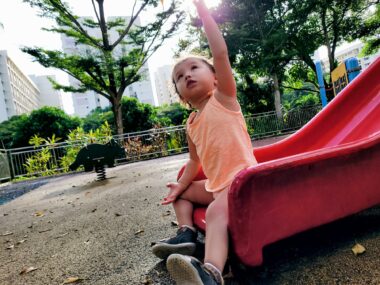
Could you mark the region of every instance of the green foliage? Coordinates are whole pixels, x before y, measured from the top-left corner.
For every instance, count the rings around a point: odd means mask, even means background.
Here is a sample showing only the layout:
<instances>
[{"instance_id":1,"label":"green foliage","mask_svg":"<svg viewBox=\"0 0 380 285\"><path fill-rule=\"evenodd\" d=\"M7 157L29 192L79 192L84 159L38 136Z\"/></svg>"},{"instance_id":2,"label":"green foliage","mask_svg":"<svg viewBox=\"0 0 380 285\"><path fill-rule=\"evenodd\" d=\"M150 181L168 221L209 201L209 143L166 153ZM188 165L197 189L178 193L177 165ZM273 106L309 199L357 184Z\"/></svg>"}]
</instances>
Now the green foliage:
<instances>
[{"instance_id":1,"label":"green foliage","mask_svg":"<svg viewBox=\"0 0 380 285\"><path fill-rule=\"evenodd\" d=\"M365 44L365 45L360 55L364 56L371 55L377 53L380 49L380 4L376 4L376 9L372 16L370 16L360 28L356 34L352 36L353 40L355 37L362 38Z\"/></svg>"},{"instance_id":2,"label":"green foliage","mask_svg":"<svg viewBox=\"0 0 380 285\"><path fill-rule=\"evenodd\" d=\"M10 117L10 119L1 123L0 124L0 142L1 140L0 148L4 148L6 149L13 148L16 146L15 142L19 141L23 138L23 134L19 130L25 123L28 119L28 115L24 114L23 115Z\"/></svg>"},{"instance_id":3,"label":"green foliage","mask_svg":"<svg viewBox=\"0 0 380 285\"><path fill-rule=\"evenodd\" d=\"M111 122L111 126L112 130L113 133L117 133L116 127L115 126L113 122L114 122L114 117L112 111L108 108L100 109L102 108L97 108L92 111L84 118L82 119L83 123L83 127L84 131L89 132L90 130L94 130L98 128L107 121L107 122Z\"/></svg>"},{"instance_id":4,"label":"green foliage","mask_svg":"<svg viewBox=\"0 0 380 285\"><path fill-rule=\"evenodd\" d=\"M17 123L17 128L13 130L14 132L14 137L12 147L20 147L28 145L29 139L35 135L46 139L55 135L59 137L66 138L70 130L77 128L81 123L80 119L76 117L71 117L59 108L51 107L42 107L42 108L35 110L28 116L23 117L22 122Z\"/></svg>"},{"instance_id":5,"label":"green foliage","mask_svg":"<svg viewBox=\"0 0 380 285\"><path fill-rule=\"evenodd\" d=\"M157 108L157 117L159 121L164 121L166 126L175 125L173 126L180 125L184 125L191 111L179 103L175 103L170 105L165 105Z\"/></svg>"},{"instance_id":6,"label":"green foliage","mask_svg":"<svg viewBox=\"0 0 380 285\"><path fill-rule=\"evenodd\" d=\"M238 100L241 106L244 115L252 115L256 113L266 112L270 111L274 109L274 102L272 92L271 84L266 81L261 83L257 83L249 76L245 76L243 81L239 81L237 85L238 96Z\"/></svg>"},{"instance_id":7,"label":"green foliage","mask_svg":"<svg viewBox=\"0 0 380 285\"><path fill-rule=\"evenodd\" d=\"M83 128L79 127L71 131L68 136L66 142L68 146L66 149L66 154L62 157L60 161L60 165L63 169L64 173L65 172L69 171L69 166L74 162L77 155L81 148L88 144L95 143L104 144L111 140L112 136L112 131L110 126L106 120L99 128L86 132Z\"/></svg>"},{"instance_id":8,"label":"green foliage","mask_svg":"<svg viewBox=\"0 0 380 285\"><path fill-rule=\"evenodd\" d=\"M125 132L132 132L146 130L151 129L155 124L159 123L156 117L156 110L152 106L148 104L140 103L137 99L130 97L123 97L121 107L122 105L123 123Z\"/></svg>"},{"instance_id":9,"label":"green foliage","mask_svg":"<svg viewBox=\"0 0 380 285\"><path fill-rule=\"evenodd\" d=\"M29 157L24 165L27 171L28 176L47 176L55 174L57 166L56 162L57 160L54 149L55 143L61 139L56 137L54 133L51 138L46 139L35 135L29 140L29 143L34 146L37 150L33 155Z\"/></svg>"},{"instance_id":10,"label":"green foliage","mask_svg":"<svg viewBox=\"0 0 380 285\"><path fill-rule=\"evenodd\" d=\"M181 125L185 123L191 111L187 109L179 103L157 107L153 107L149 104L141 103L137 99L130 97L123 97L121 104L122 104L123 113L123 123L125 127L125 132L133 132L146 130L159 127L164 127L176 125ZM84 131L88 132L92 129L93 130L100 127L105 121L113 122L113 114L109 111L109 107L104 109L94 109L89 115L83 119L83 127ZM115 125L111 124L112 133L116 133Z\"/></svg>"}]
</instances>

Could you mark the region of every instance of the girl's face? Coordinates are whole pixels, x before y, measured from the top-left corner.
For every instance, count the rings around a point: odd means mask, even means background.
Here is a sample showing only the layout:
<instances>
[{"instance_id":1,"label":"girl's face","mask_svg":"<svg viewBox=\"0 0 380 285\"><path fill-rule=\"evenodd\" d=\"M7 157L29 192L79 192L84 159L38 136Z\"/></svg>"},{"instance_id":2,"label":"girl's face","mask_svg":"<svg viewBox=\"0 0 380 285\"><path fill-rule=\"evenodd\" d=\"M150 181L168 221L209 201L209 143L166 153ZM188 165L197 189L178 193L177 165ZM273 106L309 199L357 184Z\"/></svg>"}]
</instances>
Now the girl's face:
<instances>
[{"instance_id":1,"label":"girl's face","mask_svg":"<svg viewBox=\"0 0 380 285\"><path fill-rule=\"evenodd\" d=\"M175 83L177 91L183 100L190 103L195 102L205 96L216 87L216 78L214 73L208 65L200 59L194 58L188 58L176 65L173 71L173 79Z\"/></svg>"}]
</instances>

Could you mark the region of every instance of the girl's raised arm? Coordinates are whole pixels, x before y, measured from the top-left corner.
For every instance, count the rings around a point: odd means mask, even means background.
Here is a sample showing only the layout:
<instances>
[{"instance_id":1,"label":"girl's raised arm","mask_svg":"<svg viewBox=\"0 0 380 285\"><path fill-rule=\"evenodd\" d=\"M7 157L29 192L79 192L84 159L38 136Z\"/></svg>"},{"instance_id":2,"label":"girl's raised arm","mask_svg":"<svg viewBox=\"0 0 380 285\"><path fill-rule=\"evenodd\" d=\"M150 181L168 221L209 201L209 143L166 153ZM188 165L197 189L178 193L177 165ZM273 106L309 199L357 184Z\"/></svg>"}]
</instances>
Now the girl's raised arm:
<instances>
[{"instance_id":1,"label":"girl's raised arm","mask_svg":"<svg viewBox=\"0 0 380 285\"><path fill-rule=\"evenodd\" d=\"M227 96L236 97L236 85L230 64L228 56L228 51L227 46L223 37L215 21L210 14L203 0L193 0L203 24L205 32L211 51L213 58L213 64L216 72L217 84L217 91Z\"/></svg>"}]
</instances>

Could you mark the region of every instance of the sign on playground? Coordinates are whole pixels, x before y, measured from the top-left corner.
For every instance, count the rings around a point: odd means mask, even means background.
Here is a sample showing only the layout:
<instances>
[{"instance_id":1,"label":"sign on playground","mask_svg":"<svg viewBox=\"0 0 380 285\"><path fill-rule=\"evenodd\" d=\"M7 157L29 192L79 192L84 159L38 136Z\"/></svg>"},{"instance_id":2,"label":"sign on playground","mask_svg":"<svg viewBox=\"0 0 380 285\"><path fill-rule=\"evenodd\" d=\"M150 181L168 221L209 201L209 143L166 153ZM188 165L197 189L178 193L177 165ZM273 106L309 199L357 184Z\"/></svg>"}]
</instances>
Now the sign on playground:
<instances>
[{"instance_id":1,"label":"sign on playground","mask_svg":"<svg viewBox=\"0 0 380 285\"><path fill-rule=\"evenodd\" d=\"M346 68L345 62L342 62L337 68L332 71L331 76L333 84L334 94L335 96L348 85L347 69Z\"/></svg>"}]
</instances>

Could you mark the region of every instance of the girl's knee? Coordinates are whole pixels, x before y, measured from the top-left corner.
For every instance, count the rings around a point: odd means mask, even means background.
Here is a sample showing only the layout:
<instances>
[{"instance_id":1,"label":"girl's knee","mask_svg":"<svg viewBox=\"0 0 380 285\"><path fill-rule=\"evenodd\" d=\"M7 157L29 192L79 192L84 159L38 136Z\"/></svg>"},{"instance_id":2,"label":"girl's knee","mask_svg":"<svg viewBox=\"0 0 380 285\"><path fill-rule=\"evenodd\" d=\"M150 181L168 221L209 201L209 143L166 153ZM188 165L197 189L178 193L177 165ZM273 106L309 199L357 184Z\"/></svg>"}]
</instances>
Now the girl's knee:
<instances>
[{"instance_id":1,"label":"girl's knee","mask_svg":"<svg viewBox=\"0 0 380 285\"><path fill-rule=\"evenodd\" d=\"M215 200L209 205L206 211L206 221L209 221L219 219L227 222L228 216L228 206L227 202Z\"/></svg>"}]
</instances>

